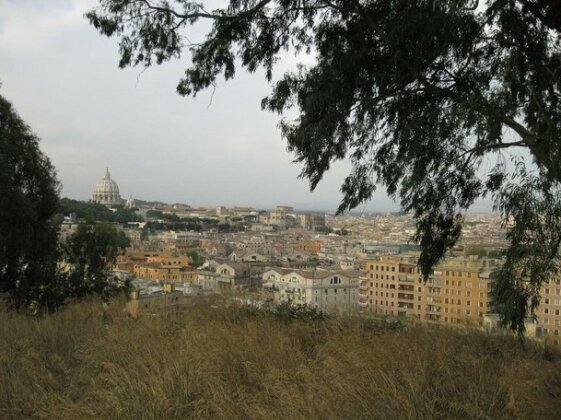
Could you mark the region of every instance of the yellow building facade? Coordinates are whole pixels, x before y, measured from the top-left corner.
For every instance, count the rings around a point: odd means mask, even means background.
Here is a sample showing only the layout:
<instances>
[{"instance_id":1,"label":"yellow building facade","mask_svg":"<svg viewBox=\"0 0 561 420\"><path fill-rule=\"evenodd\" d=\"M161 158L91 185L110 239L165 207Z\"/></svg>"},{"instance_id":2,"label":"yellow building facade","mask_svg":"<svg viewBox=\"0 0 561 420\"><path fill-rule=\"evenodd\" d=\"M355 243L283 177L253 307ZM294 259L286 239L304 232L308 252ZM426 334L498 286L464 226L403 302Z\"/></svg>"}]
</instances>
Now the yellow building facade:
<instances>
[{"instance_id":1,"label":"yellow building facade","mask_svg":"<svg viewBox=\"0 0 561 420\"><path fill-rule=\"evenodd\" d=\"M364 261L366 275L361 278L359 304L363 311L381 314L401 316L411 316L430 321L442 321L450 323L480 323L485 315L491 311L492 271L499 265L496 260L486 259L452 258L438 266L428 280L424 282L417 266L417 255L387 255Z\"/></svg>"}]
</instances>

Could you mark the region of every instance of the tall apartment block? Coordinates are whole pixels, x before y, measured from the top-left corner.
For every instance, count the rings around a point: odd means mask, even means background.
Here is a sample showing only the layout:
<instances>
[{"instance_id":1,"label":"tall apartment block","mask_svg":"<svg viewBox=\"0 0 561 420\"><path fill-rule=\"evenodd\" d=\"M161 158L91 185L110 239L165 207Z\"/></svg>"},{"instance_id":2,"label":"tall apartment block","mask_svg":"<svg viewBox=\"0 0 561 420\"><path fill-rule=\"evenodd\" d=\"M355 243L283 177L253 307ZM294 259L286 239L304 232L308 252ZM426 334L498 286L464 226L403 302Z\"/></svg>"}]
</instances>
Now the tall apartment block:
<instances>
[{"instance_id":1,"label":"tall apartment block","mask_svg":"<svg viewBox=\"0 0 561 420\"><path fill-rule=\"evenodd\" d=\"M541 287L540 294L541 299L538 307L535 312L542 336L546 337L546 340L558 345L561 344L561 279L559 277L549 280Z\"/></svg>"},{"instance_id":2,"label":"tall apartment block","mask_svg":"<svg viewBox=\"0 0 561 420\"><path fill-rule=\"evenodd\" d=\"M359 305L362 309L373 313L403 316L413 316L425 320L442 321L451 323L480 322L484 315L491 312L491 300L490 293L493 285L492 271L499 266L499 261L491 259L451 258L437 266L427 282L424 282L417 266L417 255L387 255L365 261L365 275L361 279L359 297Z\"/></svg>"}]
</instances>

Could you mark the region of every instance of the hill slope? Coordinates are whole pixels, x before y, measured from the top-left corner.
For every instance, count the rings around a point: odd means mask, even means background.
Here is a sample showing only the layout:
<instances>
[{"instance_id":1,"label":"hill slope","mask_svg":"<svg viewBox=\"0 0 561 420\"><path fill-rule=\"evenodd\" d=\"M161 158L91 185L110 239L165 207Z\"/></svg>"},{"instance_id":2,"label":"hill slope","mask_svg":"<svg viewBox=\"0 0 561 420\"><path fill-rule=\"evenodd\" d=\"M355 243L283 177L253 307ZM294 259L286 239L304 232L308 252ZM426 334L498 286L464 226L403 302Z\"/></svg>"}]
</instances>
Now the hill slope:
<instances>
[{"instance_id":1,"label":"hill slope","mask_svg":"<svg viewBox=\"0 0 561 420\"><path fill-rule=\"evenodd\" d=\"M203 301L187 315L172 319L125 320L120 313L122 302L114 303L111 316L101 318L99 303L91 301L74 305L58 314L37 320L0 312L0 418L97 418L184 418L259 419L288 418L292 419L331 418L561 418L561 357L556 351L529 345L524 348L514 339L481 334L368 320L284 321L248 308L211 308Z\"/></svg>"}]
</instances>

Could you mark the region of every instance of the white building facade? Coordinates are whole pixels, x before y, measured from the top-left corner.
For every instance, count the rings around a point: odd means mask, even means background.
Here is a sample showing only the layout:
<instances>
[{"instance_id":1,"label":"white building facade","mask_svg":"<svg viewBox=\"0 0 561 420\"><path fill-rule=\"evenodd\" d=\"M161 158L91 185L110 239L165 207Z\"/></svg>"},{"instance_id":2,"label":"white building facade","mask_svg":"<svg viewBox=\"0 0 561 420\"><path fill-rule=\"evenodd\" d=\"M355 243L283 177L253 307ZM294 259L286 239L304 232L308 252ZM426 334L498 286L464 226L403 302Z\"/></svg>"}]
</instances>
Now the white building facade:
<instances>
[{"instance_id":1,"label":"white building facade","mask_svg":"<svg viewBox=\"0 0 561 420\"><path fill-rule=\"evenodd\" d=\"M358 310L359 271L342 272L329 270L294 270L282 268L270 268L263 273L263 287L274 290L274 299L278 302L290 302L296 305L302 305L306 304L328 314L346 315L354 313Z\"/></svg>"}]
</instances>

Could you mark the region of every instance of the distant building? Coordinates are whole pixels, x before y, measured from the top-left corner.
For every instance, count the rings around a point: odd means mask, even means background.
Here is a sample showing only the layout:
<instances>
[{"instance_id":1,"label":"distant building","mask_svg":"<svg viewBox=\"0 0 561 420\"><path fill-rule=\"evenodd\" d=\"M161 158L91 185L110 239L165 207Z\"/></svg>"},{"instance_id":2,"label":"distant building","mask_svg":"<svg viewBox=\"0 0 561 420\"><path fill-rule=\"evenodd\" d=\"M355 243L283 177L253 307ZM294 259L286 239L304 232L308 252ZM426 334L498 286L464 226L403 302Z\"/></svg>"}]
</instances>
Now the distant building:
<instances>
[{"instance_id":1,"label":"distant building","mask_svg":"<svg viewBox=\"0 0 561 420\"><path fill-rule=\"evenodd\" d=\"M108 206L116 205L120 205L123 203L120 194L119 189L117 184L110 176L109 170L107 168L103 177L96 185L93 190L91 200L92 202L102 204Z\"/></svg>"},{"instance_id":2,"label":"distant building","mask_svg":"<svg viewBox=\"0 0 561 420\"><path fill-rule=\"evenodd\" d=\"M183 314L193 302L192 297L176 291L173 284L166 284L161 292L157 292L148 294L142 294L137 291L132 292L129 300L126 305L125 310L131 317L136 318L141 316L164 317Z\"/></svg>"},{"instance_id":3,"label":"distant building","mask_svg":"<svg viewBox=\"0 0 561 420\"><path fill-rule=\"evenodd\" d=\"M136 203L131 194L127 200L126 199L125 207L131 209L136 207Z\"/></svg>"},{"instance_id":4,"label":"distant building","mask_svg":"<svg viewBox=\"0 0 561 420\"><path fill-rule=\"evenodd\" d=\"M332 270L299 270L280 268L270 268L263 273L263 287L274 290L274 299L278 302L290 302L296 305L306 304L325 312L333 314L349 314L357 311L359 279L359 271L349 271L343 272Z\"/></svg>"}]
</instances>

